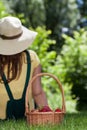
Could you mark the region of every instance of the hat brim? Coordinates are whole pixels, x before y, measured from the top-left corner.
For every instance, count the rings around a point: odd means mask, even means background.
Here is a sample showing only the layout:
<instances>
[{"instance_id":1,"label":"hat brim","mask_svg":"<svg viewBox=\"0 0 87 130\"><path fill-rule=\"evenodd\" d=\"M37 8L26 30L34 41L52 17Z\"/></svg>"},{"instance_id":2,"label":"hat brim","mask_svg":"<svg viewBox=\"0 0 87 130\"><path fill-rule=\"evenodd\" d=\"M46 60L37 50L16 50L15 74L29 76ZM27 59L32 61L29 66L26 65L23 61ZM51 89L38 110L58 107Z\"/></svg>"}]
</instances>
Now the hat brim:
<instances>
[{"instance_id":1,"label":"hat brim","mask_svg":"<svg viewBox=\"0 0 87 130\"><path fill-rule=\"evenodd\" d=\"M22 25L23 31L23 32L21 36L15 39L5 40L7 39L3 40L4 39L0 38L0 54L5 55L13 55L21 52L25 50L31 45L35 38L37 34L37 32L32 31L23 26Z\"/></svg>"}]
</instances>

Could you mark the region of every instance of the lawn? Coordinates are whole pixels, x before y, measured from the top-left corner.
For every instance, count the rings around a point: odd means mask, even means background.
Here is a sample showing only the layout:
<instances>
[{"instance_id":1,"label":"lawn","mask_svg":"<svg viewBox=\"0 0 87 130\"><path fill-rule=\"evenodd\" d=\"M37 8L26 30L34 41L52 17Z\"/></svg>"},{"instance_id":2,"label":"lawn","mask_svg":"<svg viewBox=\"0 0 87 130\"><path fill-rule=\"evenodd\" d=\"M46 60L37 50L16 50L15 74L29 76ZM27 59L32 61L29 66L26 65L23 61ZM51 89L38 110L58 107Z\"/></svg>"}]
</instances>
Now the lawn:
<instances>
[{"instance_id":1,"label":"lawn","mask_svg":"<svg viewBox=\"0 0 87 130\"><path fill-rule=\"evenodd\" d=\"M26 122L27 121L23 119L23 120L14 121L16 120L3 121L0 121L0 130L87 130L87 113L83 112L85 113L75 113L69 114L67 113L64 118L63 122L59 125L55 125L53 126L49 125L43 126L28 126Z\"/></svg>"}]
</instances>

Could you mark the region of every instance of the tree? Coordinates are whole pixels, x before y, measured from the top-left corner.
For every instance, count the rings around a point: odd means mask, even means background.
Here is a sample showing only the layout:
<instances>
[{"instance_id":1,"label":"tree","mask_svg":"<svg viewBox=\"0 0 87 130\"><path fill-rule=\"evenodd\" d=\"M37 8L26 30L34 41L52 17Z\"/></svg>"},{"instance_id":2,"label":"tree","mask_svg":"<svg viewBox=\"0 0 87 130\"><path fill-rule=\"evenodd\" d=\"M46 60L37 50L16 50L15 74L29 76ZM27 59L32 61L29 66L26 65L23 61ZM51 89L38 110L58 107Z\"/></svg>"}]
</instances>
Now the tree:
<instances>
[{"instance_id":1,"label":"tree","mask_svg":"<svg viewBox=\"0 0 87 130\"><path fill-rule=\"evenodd\" d=\"M44 0L44 4L46 12L46 21L45 21L47 29L51 29L52 30L52 34L51 37L55 38L57 40L57 44L55 49L60 47L62 46L62 42L61 38L62 40L61 34L61 30L64 26L65 27L73 29L76 26L77 22L80 18L80 14L77 6L76 0L62 0L64 1L60 0Z\"/></svg>"},{"instance_id":2,"label":"tree","mask_svg":"<svg viewBox=\"0 0 87 130\"><path fill-rule=\"evenodd\" d=\"M14 0L7 0L10 7L19 18L21 18L25 19L25 22L23 24L28 27L30 26L34 28L38 27L36 26L41 26L45 25L48 30L49 28L52 32L52 34L50 36L51 39L55 39L57 42L56 44L50 47L50 50L55 49L57 53L60 52L60 48L61 48L64 42L61 36L61 31L63 27L72 28L76 27L77 22L80 18L80 14L77 5L76 0L62 0L64 1L58 0L40 0Z\"/></svg>"},{"instance_id":3,"label":"tree","mask_svg":"<svg viewBox=\"0 0 87 130\"><path fill-rule=\"evenodd\" d=\"M86 17L87 13L87 1L85 0L77 0L78 6L80 11L81 17L86 18L87 16Z\"/></svg>"},{"instance_id":4,"label":"tree","mask_svg":"<svg viewBox=\"0 0 87 130\"><path fill-rule=\"evenodd\" d=\"M25 21L24 25L28 27L30 26L34 28L38 26L38 25L41 26L42 26L45 20L45 14L44 10L43 1L33 0L20 0L22 1L18 0L8 0L8 3L11 9L12 11L13 9L13 14L14 14L19 17L25 19Z\"/></svg>"}]
</instances>

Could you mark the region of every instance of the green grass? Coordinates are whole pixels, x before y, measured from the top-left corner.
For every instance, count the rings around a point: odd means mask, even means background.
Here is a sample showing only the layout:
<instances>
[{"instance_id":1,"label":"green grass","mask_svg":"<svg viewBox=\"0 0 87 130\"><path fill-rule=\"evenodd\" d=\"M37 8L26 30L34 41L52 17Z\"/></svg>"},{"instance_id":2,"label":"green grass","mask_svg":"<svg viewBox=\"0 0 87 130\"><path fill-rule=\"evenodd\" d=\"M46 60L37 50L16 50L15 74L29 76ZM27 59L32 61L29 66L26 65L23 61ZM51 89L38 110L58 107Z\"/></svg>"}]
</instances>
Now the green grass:
<instances>
[{"instance_id":1,"label":"green grass","mask_svg":"<svg viewBox=\"0 0 87 130\"><path fill-rule=\"evenodd\" d=\"M63 122L59 125L55 125L53 126L49 125L41 126L28 126L26 122L27 121L23 119L23 120L14 121L16 120L3 121L0 121L0 130L87 130L87 113L81 113L69 114L67 113L64 118Z\"/></svg>"}]
</instances>

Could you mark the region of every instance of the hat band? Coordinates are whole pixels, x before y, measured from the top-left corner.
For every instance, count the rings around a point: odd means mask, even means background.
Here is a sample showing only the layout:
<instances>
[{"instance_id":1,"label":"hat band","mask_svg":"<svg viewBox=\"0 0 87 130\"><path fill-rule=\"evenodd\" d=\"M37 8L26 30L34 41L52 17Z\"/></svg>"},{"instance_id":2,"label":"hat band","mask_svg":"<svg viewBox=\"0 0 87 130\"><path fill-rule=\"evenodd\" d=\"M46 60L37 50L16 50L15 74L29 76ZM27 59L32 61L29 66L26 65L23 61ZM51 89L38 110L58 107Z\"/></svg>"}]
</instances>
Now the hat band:
<instances>
[{"instance_id":1,"label":"hat band","mask_svg":"<svg viewBox=\"0 0 87 130\"><path fill-rule=\"evenodd\" d=\"M20 34L13 36L9 37L4 35L0 35L0 37L4 40L10 40L18 38L22 35L23 32L20 33Z\"/></svg>"}]
</instances>

